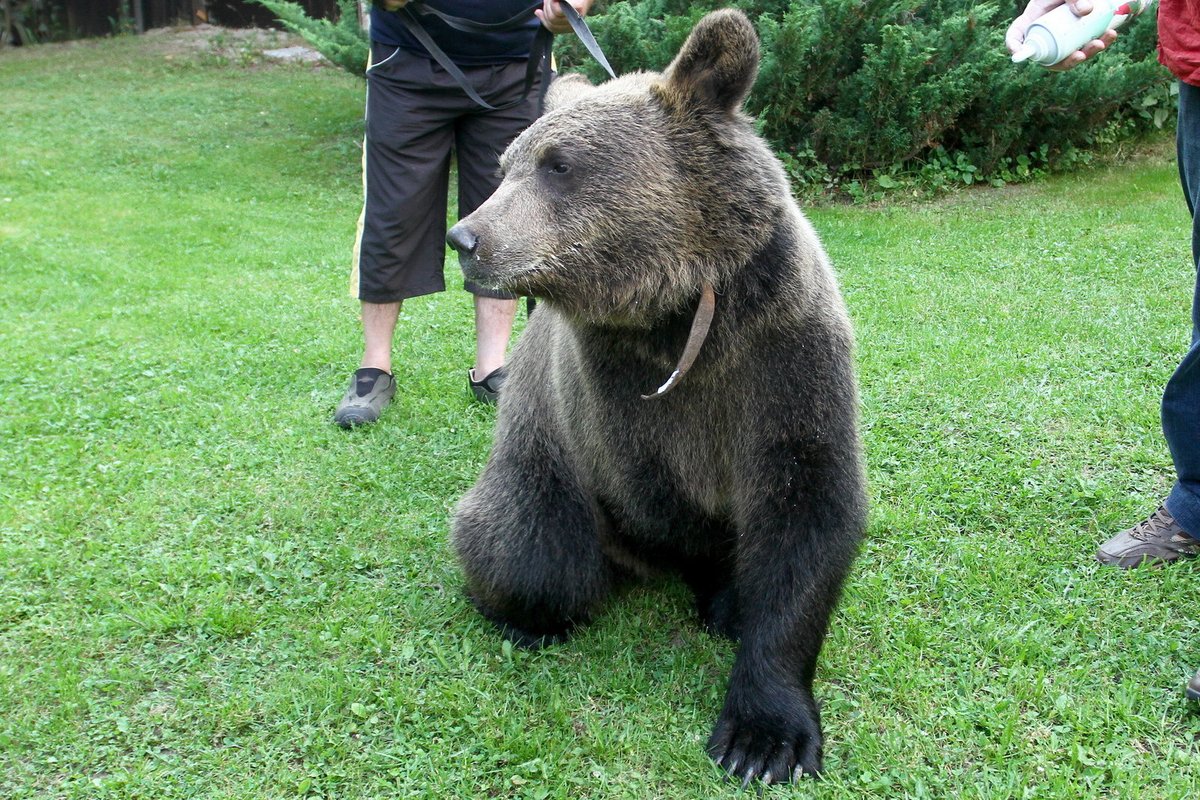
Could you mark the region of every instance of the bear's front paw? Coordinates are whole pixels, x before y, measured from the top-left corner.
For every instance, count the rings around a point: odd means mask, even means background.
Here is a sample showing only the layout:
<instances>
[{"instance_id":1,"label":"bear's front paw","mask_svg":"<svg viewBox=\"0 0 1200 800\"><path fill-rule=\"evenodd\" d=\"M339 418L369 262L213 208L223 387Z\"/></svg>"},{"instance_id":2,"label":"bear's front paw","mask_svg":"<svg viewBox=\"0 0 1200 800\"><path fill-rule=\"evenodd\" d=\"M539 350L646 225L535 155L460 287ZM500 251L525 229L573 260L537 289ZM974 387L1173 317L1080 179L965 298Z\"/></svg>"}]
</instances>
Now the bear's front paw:
<instances>
[{"instance_id":1,"label":"bear's front paw","mask_svg":"<svg viewBox=\"0 0 1200 800\"><path fill-rule=\"evenodd\" d=\"M780 714L778 708L771 712L752 710L753 704L734 711L728 701L707 744L708 754L733 777L741 780L744 786L757 779L765 783L785 783L803 776L819 777L822 765L822 737L819 720L811 704L801 701L788 713Z\"/></svg>"}]
</instances>

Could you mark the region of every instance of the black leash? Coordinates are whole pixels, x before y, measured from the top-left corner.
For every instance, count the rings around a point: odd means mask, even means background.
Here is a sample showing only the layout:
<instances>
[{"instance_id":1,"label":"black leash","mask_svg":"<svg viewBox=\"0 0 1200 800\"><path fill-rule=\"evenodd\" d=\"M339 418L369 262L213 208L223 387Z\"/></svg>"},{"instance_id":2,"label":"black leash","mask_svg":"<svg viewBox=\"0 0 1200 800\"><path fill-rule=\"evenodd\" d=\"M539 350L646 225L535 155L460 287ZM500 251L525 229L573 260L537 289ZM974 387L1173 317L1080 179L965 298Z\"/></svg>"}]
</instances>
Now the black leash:
<instances>
[{"instance_id":1,"label":"black leash","mask_svg":"<svg viewBox=\"0 0 1200 800\"><path fill-rule=\"evenodd\" d=\"M506 20L495 23L484 23L447 14L428 6L419 0L413 0L396 12L407 30L454 79L472 100L487 110L500 110L514 107L524 102L532 88L540 65L543 73L543 79L539 92L538 102L541 109L551 78L551 48L554 34L543 25L539 25L532 44L522 93L519 98L499 106L490 105L475 91L459 68L434 41L418 20L416 15L435 16L452 29L470 33L488 33L519 29L535 16L534 12L543 6L541 2ZM615 79L615 74L583 18L567 0L563 0L560 5L573 30L593 58Z\"/></svg>"}]
</instances>

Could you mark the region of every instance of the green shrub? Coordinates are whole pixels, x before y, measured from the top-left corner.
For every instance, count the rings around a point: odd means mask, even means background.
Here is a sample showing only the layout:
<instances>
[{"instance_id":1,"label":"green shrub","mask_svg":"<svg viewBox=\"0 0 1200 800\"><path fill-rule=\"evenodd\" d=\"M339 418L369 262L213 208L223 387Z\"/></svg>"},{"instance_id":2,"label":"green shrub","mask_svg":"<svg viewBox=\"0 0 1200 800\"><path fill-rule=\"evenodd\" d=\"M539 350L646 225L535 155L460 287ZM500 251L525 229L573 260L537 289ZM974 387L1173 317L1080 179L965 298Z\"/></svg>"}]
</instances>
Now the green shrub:
<instances>
[{"instance_id":1,"label":"green shrub","mask_svg":"<svg viewBox=\"0 0 1200 800\"><path fill-rule=\"evenodd\" d=\"M754 0L683 2L669 0L622 0L595 7L589 23L617 72L664 68L698 17L722 4L742 7L756 22L764 50L761 74L747 105L797 181L814 186L853 188L869 181L884 188L914 182L934 188L950 183L1016 180L1086 158L1082 152L1169 122L1173 106L1169 74L1157 64L1154 51L1155 21L1151 12L1129 24L1109 52L1067 73L1053 73L1029 64L1013 65L1003 44L1004 31L1020 7L960 0ZM566 36L558 48L562 68L585 71L594 81L603 77L577 42Z\"/></svg>"},{"instance_id":2,"label":"green shrub","mask_svg":"<svg viewBox=\"0 0 1200 800\"><path fill-rule=\"evenodd\" d=\"M356 0L338 0L339 15L336 21L309 17L301 5L287 0L250 0L263 6L275 14L285 27L301 36L330 61L339 67L359 76L364 74L369 52L369 41L358 21Z\"/></svg>"},{"instance_id":3,"label":"green shrub","mask_svg":"<svg viewBox=\"0 0 1200 800\"><path fill-rule=\"evenodd\" d=\"M740 6L755 20L762 40L763 67L747 106L783 160L794 181L812 191L843 191L857 198L901 187L934 192L952 185L1017 181L1084 162L1105 146L1171 122L1176 101L1170 76L1155 60L1156 27L1152 12L1130 23L1108 52L1067 73L1053 73L1031 64L1012 64L1003 43L1004 31L1021 8L1016 4L977 3L972 0L642 0L601 0L594 5L588 22L617 73L665 67L700 16L720 6ZM341 15L337 23L309 18L298 4L284 0L254 0L274 12L287 27L303 36L334 63L361 76L369 45L358 23L353 0L339 0ZM598 83L606 76L574 36L561 36L555 44L560 69L581 71Z\"/></svg>"}]
</instances>

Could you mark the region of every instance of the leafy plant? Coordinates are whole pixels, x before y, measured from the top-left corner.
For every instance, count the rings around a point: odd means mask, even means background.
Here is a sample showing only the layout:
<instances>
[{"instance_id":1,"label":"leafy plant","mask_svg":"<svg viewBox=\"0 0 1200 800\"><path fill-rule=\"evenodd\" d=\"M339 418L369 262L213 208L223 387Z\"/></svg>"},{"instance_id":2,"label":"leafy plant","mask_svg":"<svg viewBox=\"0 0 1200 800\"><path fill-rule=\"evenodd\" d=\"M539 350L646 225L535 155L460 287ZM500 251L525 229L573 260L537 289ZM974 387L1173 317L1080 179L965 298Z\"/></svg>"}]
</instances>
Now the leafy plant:
<instances>
[{"instance_id":1,"label":"leafy plant","mask_svg":"<svg viewBox=\"0 0 1200 800\"><path fill-rule=\"evenodd\" d=\"M0 24L0 47L22 44L26 45L49 39L55 16L47 0L1 0L0 5Z\"/></svg>"},{"instance_id":2,"label":"leafy plant","mask_svg":"<svg viewBox=\"0 0 1200 800\"><path fill-rule=\"evenodd\" d=\"M830 188L856 181L877 182L883 189L945 169L938 181L948 185L1005 180L1020 173L1012 168L1018 158L1040 151L1046 169L1070 165L1075 151L1094 149L1172 122L1174 107L1169 75L1155 61L1155 21L1150 15L1129 25L1107 53L1068 73L1053 73L1028 65L1013 65L1003 44L1003 32L1017 12L1016 5L970 0L735 0L756 22L762 43L762 67L747 108L759 118L761 130L784 157L795 181ZM678 3L671 0L618 0L589 18L593 31L618 72L665 67L697 19L721 2ZM563 68L581 70L597 81L602 77L578 43L565 36L559 53Z\"/></svg>"},{"instance_id":3,"label":"leafy plant","mask_svg":"<svg viewBox=\"0 0 1200 800\"><path fill-rule=\"evenodd\" d=\"M358 20L358 10L356 0L337 0L339 12L336 20L310 17L302 6L288 0L250 0L273 12L285 27L301 36L332 63L356 75L363 76L369 55L369 40Z\"/></svg>"}]
</instances>

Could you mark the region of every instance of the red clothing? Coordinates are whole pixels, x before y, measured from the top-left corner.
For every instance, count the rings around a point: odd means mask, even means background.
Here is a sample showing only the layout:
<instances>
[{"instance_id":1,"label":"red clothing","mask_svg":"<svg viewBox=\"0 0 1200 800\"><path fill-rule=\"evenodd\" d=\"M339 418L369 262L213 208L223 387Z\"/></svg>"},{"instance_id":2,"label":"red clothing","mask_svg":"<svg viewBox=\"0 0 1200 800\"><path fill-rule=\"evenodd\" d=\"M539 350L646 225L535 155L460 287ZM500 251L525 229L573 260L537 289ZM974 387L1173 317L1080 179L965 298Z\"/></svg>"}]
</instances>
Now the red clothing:
<instances>
[{"instance_id":1,"label":"red clothing","mask_svg":"<svg viewBox=\"0 0 1200 800\"><path fill-rule=\"evenodd\" d=\"M1200 86L1200 0L1160 0L1158 9L1159 61L1181 80L1192 85Z\"/></svg>"}]
</instances>

